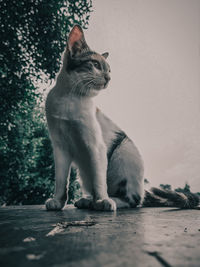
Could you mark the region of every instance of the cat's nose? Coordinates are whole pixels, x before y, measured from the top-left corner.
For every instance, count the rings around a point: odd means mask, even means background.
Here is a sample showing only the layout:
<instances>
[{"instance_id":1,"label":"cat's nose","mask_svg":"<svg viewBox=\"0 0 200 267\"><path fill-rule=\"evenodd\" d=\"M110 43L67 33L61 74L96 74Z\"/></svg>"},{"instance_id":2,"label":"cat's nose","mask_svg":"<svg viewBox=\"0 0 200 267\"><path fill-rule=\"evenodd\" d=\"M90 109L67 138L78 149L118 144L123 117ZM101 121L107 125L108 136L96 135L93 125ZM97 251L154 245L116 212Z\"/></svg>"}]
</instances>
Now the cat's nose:
<instances>
[{"instance_id":1,"label":"cat's nose","mask_svg":"<svg viewBox=\"0 0 200 267\"><path fill-rule=\"evenodd\" d=\"M106 83L107 84L110 80L111 79L109 75L105 74L107 75L104 76Z\"/></svg>"}]
</instances>

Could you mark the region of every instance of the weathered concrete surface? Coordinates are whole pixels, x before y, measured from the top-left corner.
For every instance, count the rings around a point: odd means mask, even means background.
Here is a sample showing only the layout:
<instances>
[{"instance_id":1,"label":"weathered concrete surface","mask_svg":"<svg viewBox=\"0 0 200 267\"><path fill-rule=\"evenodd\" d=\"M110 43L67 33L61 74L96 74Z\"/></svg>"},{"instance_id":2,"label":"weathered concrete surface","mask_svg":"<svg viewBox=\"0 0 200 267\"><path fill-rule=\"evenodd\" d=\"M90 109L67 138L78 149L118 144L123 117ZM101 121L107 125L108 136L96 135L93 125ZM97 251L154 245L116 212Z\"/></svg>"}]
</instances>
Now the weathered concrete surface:
<instances>
[{"instance_id":1,"label":"weathered concrete surface","mask_svg":"<svg viewBox=\"0 0 200 267\"><path fill-rule=\"evenodd\" d=\"M59 212L47 212L43 206L19 206L17 207L6 207L0 208L0 267L21 266L49 266L62 267L67 266L72 267L86 267L107 266L111 267L126 266L182 266L200 266L200 210L181 210L165 208L148 208L116 211L116 213L88 211L89 210L78 210L70 206Z\"/></svg>"}]
</instances>

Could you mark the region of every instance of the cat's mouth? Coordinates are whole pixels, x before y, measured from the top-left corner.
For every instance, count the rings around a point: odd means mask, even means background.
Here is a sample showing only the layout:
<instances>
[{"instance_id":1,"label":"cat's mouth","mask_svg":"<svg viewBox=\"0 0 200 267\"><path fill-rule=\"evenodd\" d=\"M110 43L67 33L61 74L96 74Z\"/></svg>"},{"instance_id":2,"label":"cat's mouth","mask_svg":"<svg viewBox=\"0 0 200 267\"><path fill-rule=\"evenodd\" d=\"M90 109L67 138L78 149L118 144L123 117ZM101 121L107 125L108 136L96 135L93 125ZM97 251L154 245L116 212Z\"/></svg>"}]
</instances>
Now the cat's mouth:
<instances>
[{"instance_id":1,"label":"cat's mouth","mask_svg":"<svg viewBox=\"0 0 200 267\"><path fill-rule=\"evenodd\" d=\"M106 81L106 82L99 84L97 84L95 89L99 90L104 89L106 89L108 87L109 81Z\"/></svg>"},{"instance_id":2,"label":"cat's mouth","mask_svg":"<svg viewBox=\"0 0 200 267\"><path fill-rule=\"evenodd\" d=\"M93 86L90 88L97 91L99 91L107 88L109 83L109 80L104 81L106 80L103 81L94 83L93 82Z\"/></svg>"},{"instance_id":3,"label":"cat's mouth","mask_svg":"<svg viewBox=\"0 0 200 267\"><path fill-rule=\"evenodd\" d=\"M102 83L100 84L95 84L93 87L93 89L97 90L101 90L106 88L108 86L104 84L106 83Z\"/></svg>"},{"instance_id":4,"label":"cat's mouth","mask_svg":"<svg viewBox=\"0 0 200 267\"><path fill-rule=\"evenodd\" d=\"M108 85L109 81L106 81L104 84L104 89L106 89Z\"/></svg>"}]
</instances>

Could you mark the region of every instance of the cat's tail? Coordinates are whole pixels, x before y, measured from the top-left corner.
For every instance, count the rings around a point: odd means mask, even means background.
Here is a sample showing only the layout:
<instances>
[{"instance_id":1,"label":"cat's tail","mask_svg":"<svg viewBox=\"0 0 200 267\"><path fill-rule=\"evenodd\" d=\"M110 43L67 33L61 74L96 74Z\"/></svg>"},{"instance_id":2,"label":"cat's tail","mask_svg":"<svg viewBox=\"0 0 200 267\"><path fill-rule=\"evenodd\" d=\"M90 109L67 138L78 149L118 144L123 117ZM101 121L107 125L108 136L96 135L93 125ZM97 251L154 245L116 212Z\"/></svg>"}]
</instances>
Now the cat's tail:
<instances>
[{"instance_id":1,"label":"cat's tail","mask_svg":"<svg viewBox=\"0 0 200 267\"><path fill-rule=\"evenodd\" d=\"M144 200L143 201L142 206L145 207L177 207L183 209L190 209L197 208L200 203L200 197L196 194L189 192L178 192L170 190L166 190L157 188L152 188L149 190L145 190Z\"/></svg>"}]
</instances>

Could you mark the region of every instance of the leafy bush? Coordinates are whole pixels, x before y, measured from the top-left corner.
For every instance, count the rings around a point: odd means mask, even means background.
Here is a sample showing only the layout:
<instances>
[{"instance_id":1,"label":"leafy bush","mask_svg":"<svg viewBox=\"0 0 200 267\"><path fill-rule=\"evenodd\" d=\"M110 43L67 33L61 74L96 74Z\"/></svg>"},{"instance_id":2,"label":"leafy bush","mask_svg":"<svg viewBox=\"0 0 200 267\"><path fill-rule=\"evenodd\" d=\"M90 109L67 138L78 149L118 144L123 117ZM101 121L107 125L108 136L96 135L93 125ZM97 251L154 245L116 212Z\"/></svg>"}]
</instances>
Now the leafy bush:
<instances>
[{"instance_id":1,"label":"leafy bush","mask_svg":"<svg viewBox=\"0 0 200 267\"><path fill-rule=\"evenodd\" d=\"M44 111L41 104L42 99L36 84L55 78L60 65L61 54L66 44L66 35L72 27L74 23L78 23L84 27L88 25L89 16L91 11L92 4L90 0L70 0L66 1L62 0L30 0L12 1L4 0L1 5L0 14L0 32L1 38L0 49L1 53L0 58L0 89L0 127L1 131L0 140L0 204L39 204L44 202L44 200L53 194L54 180L54 171L52 150L44 117ZM72 171L71 179L73 182L70 186L70 201L77 195L73 192L77 187L77 183L75 183L75 172Z\"/></svg>"},{"instance_id":2,"label":"leafy bush","mask_svg":"<svg viewBox=\"0 0 200 267\"><path fill-rule=\"evenodd\" d=\"M177 192L190 193L191 192L190 189L190 185L187 183L186 182L184 188L180 188L180 187L175 189L176 193Z\"/></svg>"}]
</instances>

